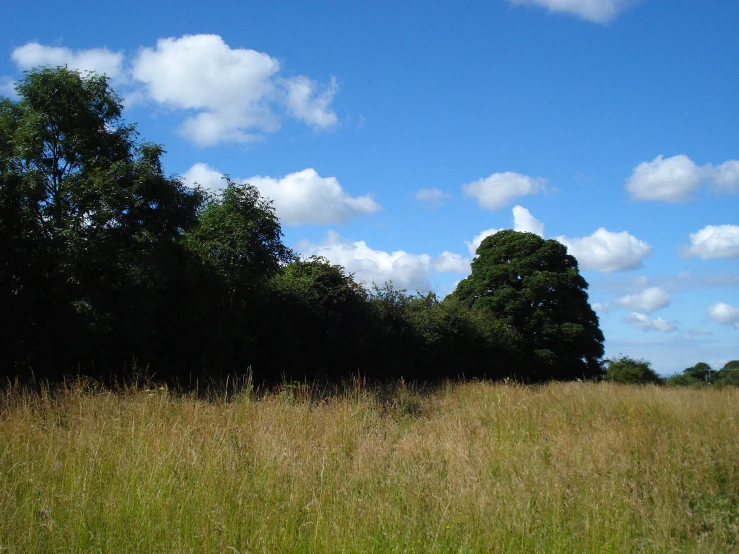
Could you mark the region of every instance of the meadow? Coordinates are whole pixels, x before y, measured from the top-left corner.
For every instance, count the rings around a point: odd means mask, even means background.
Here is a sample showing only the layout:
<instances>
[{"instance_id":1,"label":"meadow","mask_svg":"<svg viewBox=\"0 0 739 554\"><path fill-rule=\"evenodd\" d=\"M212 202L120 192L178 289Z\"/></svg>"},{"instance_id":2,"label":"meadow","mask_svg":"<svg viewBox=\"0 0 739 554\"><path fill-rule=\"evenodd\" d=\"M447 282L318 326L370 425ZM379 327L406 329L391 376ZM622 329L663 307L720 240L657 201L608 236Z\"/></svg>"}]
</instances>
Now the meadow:
<instances>
[{"instance_id":1,"label":"meadow","mask_svg":"<svg viewBox=\"0 0 739 554\"><path fill-rule=\"evenodd\" d=\"M61 552L209 552L254 553L343 552L466 553L736 552L739 548L739 388L701 390L575 382L528 386L511 383L450 383L428 391L399 383L378 388L355 383L340 390L289 384L267 392L232 387L212 396L176 394L164 388L138 386L112 391L84 381L31 393L8 385L0 398L0 553Z\"/></svg>"}]
</instances>

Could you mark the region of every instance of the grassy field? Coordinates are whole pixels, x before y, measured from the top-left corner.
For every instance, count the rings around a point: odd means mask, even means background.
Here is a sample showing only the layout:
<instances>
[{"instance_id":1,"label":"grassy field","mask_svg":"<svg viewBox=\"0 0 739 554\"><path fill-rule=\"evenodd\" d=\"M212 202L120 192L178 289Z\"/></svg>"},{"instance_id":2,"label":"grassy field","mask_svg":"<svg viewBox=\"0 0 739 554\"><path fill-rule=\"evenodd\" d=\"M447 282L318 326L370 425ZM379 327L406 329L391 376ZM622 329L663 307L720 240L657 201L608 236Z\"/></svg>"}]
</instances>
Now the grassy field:
<instances>
[{"instance_id":1,"label":"grassy field","mask_svg":"<svg viewBox=\"0 0 739 554\"><path fill-rule=\"evenodd\" d=\"M231 552L405 552L599 553L604 552L739 552L739 389L695 390L576 383L529 387L510 384L451 384L431 392L415 391L401 384L387 390L356 386L336 395L293 385L265 395L248 392L208 401L157 390L103 391L77 384L56 393L28 394L9 389L0 399L0 553L63 552Z\"/></svg>"}]
</instances>

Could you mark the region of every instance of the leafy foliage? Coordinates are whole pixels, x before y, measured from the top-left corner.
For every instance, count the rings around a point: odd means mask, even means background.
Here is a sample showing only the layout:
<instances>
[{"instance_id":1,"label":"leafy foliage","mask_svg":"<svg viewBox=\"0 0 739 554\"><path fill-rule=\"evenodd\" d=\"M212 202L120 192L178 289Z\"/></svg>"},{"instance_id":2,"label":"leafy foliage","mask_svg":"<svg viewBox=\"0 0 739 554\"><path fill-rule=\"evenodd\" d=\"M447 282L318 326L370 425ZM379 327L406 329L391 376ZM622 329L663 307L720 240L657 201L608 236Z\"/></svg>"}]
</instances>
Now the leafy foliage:
<instances>
[{"instance_id":1,"label":"leafy foliage","mask_svg":"<svg viewBox=\"0 0 739 554\"><path fill-rule=\"evenodd\" d=\"M226 178L226 187L217 195L209 199L200 213L197 225L189 232L186 243L228 283L234 293L240 288L252 288L279 270L280 264L292 260L294 255L282 242L282 234L280 225L271 202L261 197L257 188L247 184L239 185Z\"/></svg>"},{"instance_id":2,"label":"leafy foliage","mask_svg":"<svg viewBox=\"0 0 739 554\"><path fill-rule=\"evenodd\" d=\"M728 362L717 372L716 371L714 382L717 384L739 386L739 360L733 360Z\"/></svg>"},{"instance_id":3,"label":"leafy foliage","mask_svg":"<svg viewBox=\"0 0 739 554\"><path fill-rule=\"evenodd\" d=\"M460 283L453 294L454 298L476 311L482 311L499 318L507 325L519 362L532 377L562 379L599 376L601 372L599 361L603 354L604 337L600 330L597 317L588 302L587 283L579 273L576 259L567 254L566 246L554 240L545 240L535 234L504 230L486 238L478 248L471 275Z\"/></svg>"},{"instance_id":4,"label":"leafy foliage","mask_svg":"<svg viewBox=\"0 0 739 554\"><path fill-rule=\"evenodd\" d=\"M23 316L19 326L13 365L51 372L53 366L97 364L101 370L109 358L119 368L122 359L157 351L163 330L157 327L166 308L168 281L176 272L177 242L184 229L195 223L201 194L183 186L178 180L164 176L161 165L162 147L136 141L135 129L121 121L121 101L109 87L106 76L85 75L63 68L28 71L23 82L16 87L21 99L16 104L4 99L0 105L0 194L2 201L2 303Z\"/></svg>"},{"instance_id":5,"label":"leafy foliage","mask_svg":"<svg viewBox=\"0 0 739 554\"><path fill-rule=\"evenodd\" d=\"M612 382L626 384L661 384L662 380L652 368L650 363L645 360L638 360L625 356L621 356L607 362L604 379Z\"/></svg>"},{"instance_id":6,"label":"leafy foliage","mask_svg":"<svg viewBox=\"0 0 739 554\"><path fill-rule=\"evenodd\" d=\"M710 378L713 371L710 365L703 362L699 362L693 366L684 370L683 375L694 378L696 380L706 382L710 382Z\"/></svg>"},{"instance_id":7,"label":"leafy foliage","mask_svg":"<svg viewBox=\"0 0 739 554\"><path fill-rule=\"evenodd\" d=\"M271 280L269 296L270 312L264 331L264 345L269 345L261 364L262 367L273 367L270 373L298 379L327 378L355 373L365 368L366 353L369 349L369 334L372 327L366 291L347 274L342 266L330 264L325 258L313 257L306 259L297 259L283 267Z\"/></svg>"},{"instance_id":8,"label":"leafy foliage","mask_svg":"<svg viewBox=\"0 0 739 554\"><path fill-rule=\"evenodd\" d=\"M711 385L725 386L729 385L734 386L739 386L739 360L733 360L726 363L719 371L715 371L706 363L700 362L695 365L684 370L681 374L675 375L668 380L671 385L678 386L690 386L697 387Z\"/></svg>"},{"instance_id":9,"label":"leafy foliage","mask_svg":"<svg viewBox=\"0 0 739 554\"><path fill-rule=\"evenodd\" d=\"M483 241L471 274L453 295L443 300L432 294L409 294L388 283L369 292L341 267L321 258L300 259L283 243L281 226L272 205L255 187L225 179L223 190L212 196L163 173L161 146L140 141L134 126L123 121L121 102L105 77L60 67L31 70L18 86L19 101L0 100L0 308L16 318L3 336L1 367L4 374L55 378L74 372L117 379L133 367L148 367L160 378L186 385L249 369L260 382L301 379L341 379L358 374L376 380L404 379L426 381L462 377L562 379L599 375L603 338L575 261L561 244L532 235L505 231Z\"/></svg>"}]
</instances>

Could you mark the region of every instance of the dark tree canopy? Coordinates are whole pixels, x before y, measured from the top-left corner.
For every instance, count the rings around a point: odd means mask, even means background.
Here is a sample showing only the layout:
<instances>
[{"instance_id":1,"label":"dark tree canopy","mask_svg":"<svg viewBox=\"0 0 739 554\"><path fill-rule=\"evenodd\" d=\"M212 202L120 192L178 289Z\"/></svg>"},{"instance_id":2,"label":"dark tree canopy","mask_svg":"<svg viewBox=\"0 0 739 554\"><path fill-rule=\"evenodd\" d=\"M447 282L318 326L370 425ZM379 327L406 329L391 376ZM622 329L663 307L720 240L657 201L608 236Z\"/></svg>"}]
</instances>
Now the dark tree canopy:
<instances>
[{"instance_id":1,"label":"dark tree canopy","mask_svg":"<svg viewBox=\"0 0 739 554\"><path fill-rule=\"evenodd\" d=\"M533 377L561 379L600 376L604 337L599 327L598 319L588 302L587 283L579 273L576 259L568 254L565 246L554 240L545 240L534 234L505 230L488 237L482 242L472 263L472 273L458 285L452 296L473 309L487 312L501 319L507 324L521 362Z\"/></svg>"},{"instance_id":2,"label":"dark tree canopy","mask_svg":"<svg viewBox=\"0 0 739 554\"><path fill-rule=\"evenodd\" d=\"M262 197L256 187L226 180L222 191L211 195L163 172L163 147L140 141L134 127L122 119L122 104L105 77L62 68L30 70L18 87L19 101L0 99L0 312L10 314L11 327L0 336L0 377L53 378L76 373L125 380L134 364L162 379L188 385L250 370L260 382L313 378L343 380L358 373L367 378L430 381L462 377L562 379L599 375L603 338L576 263L561 244L524 233L500 232L481 243L472 273L451 297L441 300L434 295L409 295L389 284L370 293L343 268L320 258L299 259L283 244L281 226L270 200Z\"/></svg>"},{"instance_id":3,"label":"dark tree canopy","mask_svg":"<svg viewBox=\"0 0 739 554\"><path fill-rule=\"evenodd\" d=\"M216 270L229 284L235 290L243 291L256 286L277 272L281 264L292 260L295 254L282 243L282 231L271 202L261 196L257 188L247 184L238 185L224 176L225 188L208 200L201 211L198 223L188 234L186 241L189 247Z\"/></svg>"},{"instance_id":4,"label":"dark tree canopy","mask_svg":"<svg viewBox=\"0 0 739 554\"><path fill-rule=\"evenodd\" d=\"M157 351L164 333L156 327L166 309L170 278L177 273L178 241L184 230L195 223L203 195L162 173L161 146L137 142L135 129L121 119L122 104L104 76L86 75L62 67L31 70L17 87L19 101L0 100L0 260L1 303L19 318L14 327L18 336L8 341L18 367L19 359L36 370L69 364L105 366L105 358L120 367L121 359Z\"/></svg>"}]
</instances>

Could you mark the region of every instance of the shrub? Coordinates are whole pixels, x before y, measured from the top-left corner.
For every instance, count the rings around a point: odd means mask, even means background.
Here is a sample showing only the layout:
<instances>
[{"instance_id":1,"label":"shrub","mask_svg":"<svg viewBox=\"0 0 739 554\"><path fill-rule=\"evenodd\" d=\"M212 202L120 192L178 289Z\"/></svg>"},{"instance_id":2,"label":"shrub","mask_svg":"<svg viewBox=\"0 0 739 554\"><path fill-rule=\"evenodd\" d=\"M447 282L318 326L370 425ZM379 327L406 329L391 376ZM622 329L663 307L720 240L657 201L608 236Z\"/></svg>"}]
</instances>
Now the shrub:
<instances>
[{"instance_id":1,"label":"shrub","mask_svg":"<svg viewBox=\"0 0 739 554\"><path fill-rule=\"evenodd\" d=\"M697 388L705 386L705 381L699 379L692 375L684 373L674 375L666 381L669 385L679 387L692 387Z\"/></svg>"},{"instance_id":2,"label":"shrub","mask_svg":"<svg viewBox=\"0 0 739 554\"><path fill-rule=\"evenodd\" d=\"M724 367L715 374L715 383L718 384L739 386L739 360L732 360L725 364Z\"/></svg>"},{"instance_id":3,"label":"shrub","mask_svg":"<svg viewBox=\"0 0 739 554\"><path fill-rule=\"evenodd\" d=\"M604 380L614 382L628 384L662 384L662 380L651 367L650 363L644 359L638 360L622 355L612 360L608 360Z\"/></svg>"}]
</instances>

